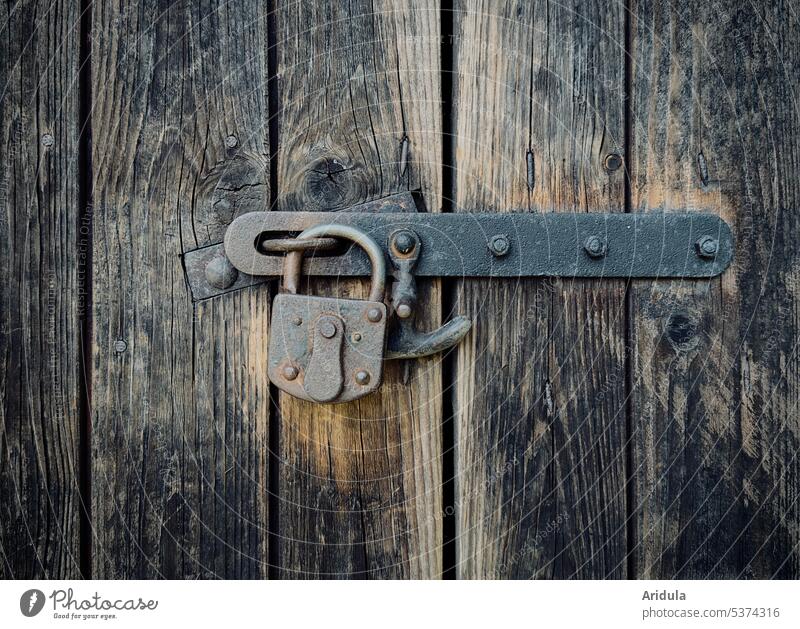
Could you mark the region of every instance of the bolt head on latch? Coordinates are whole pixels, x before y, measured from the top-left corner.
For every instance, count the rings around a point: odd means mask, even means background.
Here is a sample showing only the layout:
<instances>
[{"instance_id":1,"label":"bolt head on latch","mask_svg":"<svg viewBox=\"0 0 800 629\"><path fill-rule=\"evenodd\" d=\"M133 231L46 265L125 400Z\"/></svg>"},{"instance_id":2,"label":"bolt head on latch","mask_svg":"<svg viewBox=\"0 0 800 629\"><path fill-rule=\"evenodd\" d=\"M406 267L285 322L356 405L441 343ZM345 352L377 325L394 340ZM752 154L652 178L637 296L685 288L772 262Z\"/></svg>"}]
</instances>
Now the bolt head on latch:
<instances>
[{"instance_id":1,"label":"bolt head on latch","mask_svg":"<svg viewBox=\"0 0 800 629\"><path fill-rule=\"evenodd\" d=\"M490 252L496 257L503 257L509 253L511 246L509 238L504 234L496 234L490 238L488 245Z\"/></svg>"},{"instance_id":2,"label":"bolt head on latch","mask_svg":"<svg viewBox=\"0 0 800 629\"><path fill-rule=\"evenodd\" d=\"M206 279L211 286L221 290L231 287L236 281L238 277L238 270L234 267L226 256L222 255L218 255L209 261L205 269L205 273Z\"/></svg>"},{"instance_id":3,"label":"bolt head on latch","mask_svg":"<svg viewBox=\"0 0 800 629\"><path fill-rule=\"evenodd\" d=\"M395 309L398 317L402 319L406 319L410 317L413 313L413 308L407 303L399 303Z\"/></svg>"},{"instance_id":4,"label":"bolt head on latch","mask_svg":"<svg viewBox=\"0 0 800 629\"><path fill-rule=\"evenodd\" d=\"M702 236L696 243L696 249L698 256L708 259L713 259L717 254L719 245L717 240L710 236Z\"/></svg>"},{"instance_id":5,"label":"bolt head on latch","mask_svg":"<svg viewBox=\"0 0 800 629\"><path fill-rule=\"evenodd\" d=\"M408 230L403 229L396 232L392 237L392 246L400 255L407 255L412 253L416 247L417 243L417 239L415 235Z\"/></svg>"},{"instance_id":6,"label":"bolt head on latch","mask_svg":"<svg viewBox=\"0 0 800 629\"><path fill-rule=\"evenodd\" d=\"M593 235L587 238L584 245L584 249L589 256L593 258L600 258L606 255L607 247L605 240L599 236Z\"/></svg>"}]
</instances>

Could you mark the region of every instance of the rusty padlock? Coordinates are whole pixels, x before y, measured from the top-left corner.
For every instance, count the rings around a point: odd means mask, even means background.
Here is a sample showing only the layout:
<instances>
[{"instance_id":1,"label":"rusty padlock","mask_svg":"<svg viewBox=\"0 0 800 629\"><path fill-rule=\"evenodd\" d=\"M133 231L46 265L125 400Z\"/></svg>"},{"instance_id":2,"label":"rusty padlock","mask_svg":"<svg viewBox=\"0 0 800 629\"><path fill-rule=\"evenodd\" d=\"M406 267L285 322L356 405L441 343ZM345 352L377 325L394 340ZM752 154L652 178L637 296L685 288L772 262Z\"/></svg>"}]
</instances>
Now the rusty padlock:
<instances>
[{"instance_id":1,"label":"rusty padlock","mask_svg":"<svg viewBox=\"0 0 800 629\"><path fill-rule=\"evenodd\" d=\"M372 284L368 300L329 298L298 294L304 250L292 251L285 258L283 291L274 299L268 356L270 380L280 389L296 397L314 402L333 403L346 402L363 397L380 386L386 345L387 309L383 302L386 276L385 262L381 247L365 233L351 226L328 224L309 228L297 236L298 240L325 237L343 238L359 245L366 251L372 266Z\"/></svg>"}]
</instances>

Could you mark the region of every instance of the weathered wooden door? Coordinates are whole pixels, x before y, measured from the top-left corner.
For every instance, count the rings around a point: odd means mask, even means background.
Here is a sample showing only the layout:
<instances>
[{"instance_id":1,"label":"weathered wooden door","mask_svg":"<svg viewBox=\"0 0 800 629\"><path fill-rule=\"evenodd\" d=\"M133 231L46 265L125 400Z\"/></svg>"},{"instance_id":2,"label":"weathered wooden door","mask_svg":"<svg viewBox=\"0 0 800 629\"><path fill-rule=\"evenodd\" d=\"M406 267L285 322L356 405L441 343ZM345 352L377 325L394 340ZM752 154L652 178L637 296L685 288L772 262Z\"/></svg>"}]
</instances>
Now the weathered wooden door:
<instances>
[{"instance_id":1,"label":"weathered wooden door","mask_svg":"<svg viewBox=\"0 0 800 629\"><path fill-rule=\"evenodd\" d=\"M0 278L0 577L127 578L296 578L300 577L477 578L797 577L800 570L798 359L797 341L800 120L800 22L790 2L741 3L718 0L486 1L217 2L20 0L0 7ZM220 241L232 218L254 210L329 212L409 189L420 189L429 212L587 212L708 211L722 216L735 230L735 265L714 280L434 280L421 285L422 325L432 328L455 312L475 320L471 334L449 355L390 364L381 391L359 402L328 407L299 401L270 388L265 365L273 284L249 287L205 300L192 300L181 255ZM363 281L317 281L317 293L364 296Z\"/></svg>"}]
</instances>

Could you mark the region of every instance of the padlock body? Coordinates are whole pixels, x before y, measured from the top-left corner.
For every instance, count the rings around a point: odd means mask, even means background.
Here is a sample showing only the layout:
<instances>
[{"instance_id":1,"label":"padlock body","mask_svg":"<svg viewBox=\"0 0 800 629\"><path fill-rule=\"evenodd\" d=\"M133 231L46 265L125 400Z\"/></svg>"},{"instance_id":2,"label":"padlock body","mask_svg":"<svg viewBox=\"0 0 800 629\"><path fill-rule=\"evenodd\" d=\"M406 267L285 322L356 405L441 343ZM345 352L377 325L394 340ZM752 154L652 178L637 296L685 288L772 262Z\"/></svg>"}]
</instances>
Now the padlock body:
<instances>
[{"instance_id":1,"label":"padlock body","mask_svg":"<svg viewBox=\"0 0 800 629\"><path fill-rule=\"evenodd\" d=\"M387 320L386 306L379 302L289 294L283 293L274 298L268 355L270 380L280 389L296 397L314 402L335 403L351 401L369 394L380 386L386 342Z\"/></svg>"}]
</instances>

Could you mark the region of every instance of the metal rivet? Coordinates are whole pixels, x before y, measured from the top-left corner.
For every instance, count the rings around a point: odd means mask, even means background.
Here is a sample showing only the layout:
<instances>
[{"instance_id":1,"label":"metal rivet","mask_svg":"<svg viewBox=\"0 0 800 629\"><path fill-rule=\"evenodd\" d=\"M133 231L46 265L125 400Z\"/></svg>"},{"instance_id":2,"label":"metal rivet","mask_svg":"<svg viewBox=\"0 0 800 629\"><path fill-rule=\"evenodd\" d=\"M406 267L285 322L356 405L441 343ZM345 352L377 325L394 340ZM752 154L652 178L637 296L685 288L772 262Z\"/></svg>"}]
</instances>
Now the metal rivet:
<instances>
[{"instance_id":1,"label":"metal rivet","mask_svg":"<svg viewBox=\"0 0 800 629\"><path fill-rule=\"evenodd\" d=\"M223 290L231 287L238 277L238 271L224 255L218 255L211 260L206 266L205 271L205 277L209 284L218 289Z\"/></svg>"},{"instance_id":2,"label":"metal rivet","mask_svg":"<svg viewBox=\"0 0 800 629\"><path fill-rule=\"evenodd\" d=\"M114 348L117 353L121 353L125 352L127 348L127 344L125 340L120 339L115 342L114 347Z\"/></svg>"},{"instance_id":3,"label":"metal rivet","mask_svg":"<svg viewBox=\"0 0 800 629\"><path fill-rule=\"evenodd\" d=\"M696 250L699 257L706 258L714 258L718 251L718 241L710 236L702 236L696 243Z\"/></svg>"},{"instance_id":4,"label":"metal rivet","mask_svg":"<svg viewBox=\"0 0 800 629\"><path fill-rule=\"evenodd\" d=\"M370 375L367 371L361 370L356 373L355 379L357 383L361 385L367 385L370 381Z\"/></svg>"},{"instance_id":5,"label":"metal rivet","mask_svg":"<svg viewBox=\"0 0 800 629\"><path fill-rule=\"evenodd\" d=\"M402 230L393 235L393 247L400 253L405 255L411 253L416 246L416 239L413 233L406 230Z\"/></svg>"},{"instance_id":6,"label":"metal rivet","mask_svg":"<svg viewBox=\"0 0 800 629\"><path fill-rule=\"evenodd\" d=\"M238 144L238 138L234 135L230 135L225 138L225 143L226 147L231 149L236 147Z\"/></svg>"},{"instance_id":7,"label":"metal rivet","mask_svg":"<svg viewBox=\"0 0 800 629\"><path fill-rule=\"evenodd\" d=\"M361 334L356 332L356 333L353 334L351 338L353 342L360 342L362 338L362 336Z\"/></svg>"},{"instance_id":8,"label":"metal rivet","mask_svg":"<svg viewBox=\"0 0 800 629\"><path fill-rule=\"evenodd\" d=\"M597 258L603 257L606 253L606 243L601 237L593 235L588 237L584 244L584 248L586 252L590 257Z\"/></svg>"},{"instance_id":9,"label":"metal rivet","mask_svg":"<svg viewBox=\"0 0 800 629\"><path fill-rule=\"evenodd\" d=\"M291 381L296 379L299 373L297 368L291 365L288 365L284 367L282 372L285 379Z\"/></svg>"},{"instance_id":10,"label":"metal rivet","mask_svg":"<svg viewBox=\"0 0 800 629\"><path fill-rule=\"evenodd\" d=\"M334 323L328 319L323 319L318 324L318 330L322 336L329 339L334 337L337 331L336 327Z\"/></svg>"},{"instance_id":11,"label":"metal rivet","mask_svg":"<svg viewBox=\"0 0 800 629\"><path fill-rule=\"evenodd\" d=\"M607 171L613 172L619 169L622 165L623 161L622 156L616 153L611 153L605 156L604 162L604 166Z\"/></svg>"},{"instance_id":12,"label":"metal rivet","mask_svg":"<svg viewBox=\"0 0 800 629\"><path fill-rule=\"evenodd\" d=\"M374 322L378 322L382 319L382 315L381 311L377 308L370 308L367 313L367 317L369 321Z\"/></svg>"},{"instance_id":13,"label":"metal rivet","mask_svg":"<svg viewBox=\"0 0 800 629\"><path fill-rule=\"evenodd\" d=\"M399 318L405 319L410 317L412 313L412 309L410 305L402 303L397 306L396 311Z\"/></svg>"},{"instance_id":14,"label":"metal rivet","mask_svg":"<svg viewBox=\"0 0 800 629\"><path fill-rule=\"evenodd\" d=\"M510 250L510 242L507 236L503 234L499 234L491 237L488 244L489 249L492 254L497 257L501 257L507 255Z\"/></svg>"},{"instance_id":15,"label":"metal rivet","mask_svg":"<svg viewBox=\"0 0 800 629\"><path fill-rule=\"evenodd\" d=\"M298 326L302 325L303 321L303 319L299 316L295 316L292 320L293 325Z\"/></svg>"},{"instance_id":16,"label":"metal rivet","mask_svg":"<svg viewBox=\"0 0 800 629\"><path fill-rule=\"evenodd\" d=\"M41 142L43 146L48 147L52 146L54 143L54 138L52 134L46 133L41 138Z\"/></svg>"}]
</instances>

